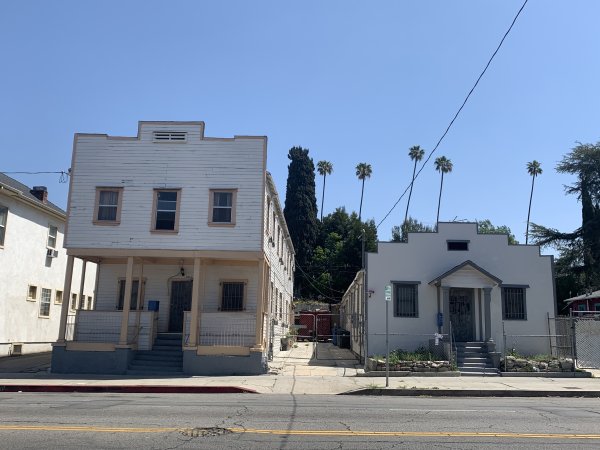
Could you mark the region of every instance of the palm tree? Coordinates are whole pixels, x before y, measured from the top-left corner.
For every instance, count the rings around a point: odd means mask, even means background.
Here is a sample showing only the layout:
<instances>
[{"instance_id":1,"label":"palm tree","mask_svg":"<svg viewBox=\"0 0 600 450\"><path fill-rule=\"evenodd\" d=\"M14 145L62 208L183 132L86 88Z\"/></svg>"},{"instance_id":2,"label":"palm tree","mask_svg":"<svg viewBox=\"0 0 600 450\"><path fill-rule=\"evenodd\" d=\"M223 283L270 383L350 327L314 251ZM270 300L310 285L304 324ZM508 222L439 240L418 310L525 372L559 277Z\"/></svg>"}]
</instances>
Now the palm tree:
<instances>
[{"instance_id":1,"label":"palm tree","mask_svg":"<svg viewBox=\"0 0 600 450\"><path fill-rule=\"evenodd\" d=\"M404 223L407 221L409 208L413 187L415 176L417 163L422 160L425 152L421 147L417 145L410 148L408 153L411 160L414 161L413 173L410 188L408 200L405 214Z\"/></svg>"},{"instance_id":2,"label":"palm tree","mask_svg":"<svg viewBox=\"0 0 600 450\"><path fill-rule=\"evenodd\" d=\"M372 168L370 164L364 163L359 163L356 167L356 175L360 181L361 179L362 181L361 198L359 210L359 221L361 220L361 216L363 200L364 188L365 179L370 178L372 173Z\"/></svg>"},{"instance_id":3,"label":"palm tree","mask_svg":"<svg viewBox=\"0 0 600 450\"><path fill-rule=\"evenodd\" d=\"M317 163L318 174L324 177L323 183L322 198L320 214L320 220L323 221L323 210L324 198L325 190L326 176L331 174L333 170L333 166L331 162L323 160Z\"/></svg>"},{"instance_id":4,"label":"palm tree","mask_svg":"<svg viewBox=\"0 0 600 450\"><path fill-rule=\"evenodd\" d=\"M532 181L530 197L529 204L527 220L526 237L526 246L528 242L528 235L530 219L530 215L534 185L536 176L541 175L542 171L540 163L536 160L531 161L533 162L528 162L526 166L528 172L532 177Z\"/></svg>"},{"instance_id":5,"label":"palm tree","mask_svg":"<svg viewBox=\"0 0 600 450\"><path fill-rule=\"evenodd\" d=\"M448 159L444 155L435 159L435 170L441 173L441 180L439 197L438 204L436 223L436 230L438 225L439 219L439 215L443 185L444 174L452 172L453 166L452 161Z\"/></svg>"}]
</instances>

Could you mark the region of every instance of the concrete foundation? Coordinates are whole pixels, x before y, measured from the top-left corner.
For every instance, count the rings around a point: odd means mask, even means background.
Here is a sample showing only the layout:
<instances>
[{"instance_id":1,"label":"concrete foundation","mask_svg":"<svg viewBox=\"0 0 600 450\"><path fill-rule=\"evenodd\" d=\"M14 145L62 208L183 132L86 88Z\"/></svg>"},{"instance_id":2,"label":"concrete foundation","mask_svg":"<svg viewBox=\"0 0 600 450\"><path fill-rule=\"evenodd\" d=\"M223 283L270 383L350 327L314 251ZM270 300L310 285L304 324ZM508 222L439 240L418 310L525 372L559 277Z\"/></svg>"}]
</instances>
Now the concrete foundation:
<instances>
[{"instance_id":1,"label":"concrete foundation","mask_svg":"<svg viewBox=\"0 0 600 450\"><path fill-rule=\"evenodd\" d=\"M233 356L221 355L199 356L195 351L183 351L183 373L191 375L255 375L267 373L268 367L263 362L262 352L250 352L250 356Z\"/></svg>"},{"instance_id":2,"label":"concrete foundation","mask_svg":"<svg viewBox=\"0 0 600 450\"><path fill-rule=\"evenodd\" d=\"M52 353L51 372L65 374L106 374L117 375L126 374L130 361L133 356L133 352L129 349L117 349L113 351L104 352L100 351L67 351L65 347L59 346L54 346Z\"/></svg>"}]
</instances>

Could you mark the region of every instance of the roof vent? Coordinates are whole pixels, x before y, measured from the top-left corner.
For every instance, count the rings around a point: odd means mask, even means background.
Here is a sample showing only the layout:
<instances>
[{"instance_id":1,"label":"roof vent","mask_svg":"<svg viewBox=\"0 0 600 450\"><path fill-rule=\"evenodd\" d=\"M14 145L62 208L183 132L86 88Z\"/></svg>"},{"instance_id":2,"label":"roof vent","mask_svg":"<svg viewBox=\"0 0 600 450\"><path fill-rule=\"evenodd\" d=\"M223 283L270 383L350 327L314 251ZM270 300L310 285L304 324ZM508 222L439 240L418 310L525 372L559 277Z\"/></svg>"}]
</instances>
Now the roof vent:
<instances>
[{"instance_id":1,"label":"roof vent","mask_svg":"<svg viewBox=\"0 0 600 450\"><path fill-rule=\"evenodd\" d=\"M161 131L162 132L155 131L153 134L154 142L185 142L187 138L187 132L183 132Z\"/></svg>"},{"instance_id":2,"label":"roof vent","mask_svg":"<svg viewBox=\"0 0 600 450\"><path fill-rule=\"evenodd\" d=\"M29 192L39 200L45 204L47 203L47 199L48 195L47 188L46 186L34 186Z\"/></svg>"}]
</instances>

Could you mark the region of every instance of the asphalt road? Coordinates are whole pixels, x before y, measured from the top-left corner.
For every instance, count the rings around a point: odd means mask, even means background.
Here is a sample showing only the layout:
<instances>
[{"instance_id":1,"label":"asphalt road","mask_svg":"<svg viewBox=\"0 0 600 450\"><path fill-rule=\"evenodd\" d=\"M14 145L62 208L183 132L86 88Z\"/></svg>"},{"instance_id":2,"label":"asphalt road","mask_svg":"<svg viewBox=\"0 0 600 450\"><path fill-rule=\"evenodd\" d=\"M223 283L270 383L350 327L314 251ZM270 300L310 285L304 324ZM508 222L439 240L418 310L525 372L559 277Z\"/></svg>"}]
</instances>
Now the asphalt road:
<instances>
[{"instance_id":1,"label":"asphalt road","mask_svg":"<svg viewBox=\"0 0 600 450\"><path fill-rule=\"evenodd\" d=\"M568 398L496 399L332 396L163 394L60 394L0 393L0 449L42 448L81 449L143 448L148 449L200 448L211 449L377 449L400 448L423 449L469 449L517 447L521 449L600 449L600 400Z\"/></svg>"}]
</instances>

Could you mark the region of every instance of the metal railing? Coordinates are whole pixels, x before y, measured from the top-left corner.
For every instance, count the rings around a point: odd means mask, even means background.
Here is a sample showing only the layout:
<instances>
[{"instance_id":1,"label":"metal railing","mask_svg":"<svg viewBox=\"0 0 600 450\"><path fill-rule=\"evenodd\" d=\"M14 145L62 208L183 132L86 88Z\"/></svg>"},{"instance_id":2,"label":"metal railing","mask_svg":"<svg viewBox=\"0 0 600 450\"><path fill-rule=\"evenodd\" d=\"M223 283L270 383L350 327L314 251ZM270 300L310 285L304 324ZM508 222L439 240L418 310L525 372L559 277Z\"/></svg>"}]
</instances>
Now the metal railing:
<instances>
[{"instance_id":1,"label":"metal railing","mask_svg":"<svg viewBox=\"0 0 600 450\"><path fill-rule=\"evenodd\" d=\"M255 333L256 319L247 319L245 320L233 320L214 325L205 325L200 328L199 333L199 344L206 346L249 347L253 346L256 338Z\"/></svg>"}]
</instances>

